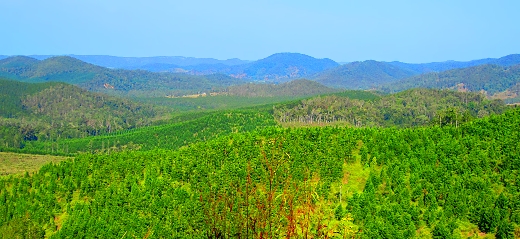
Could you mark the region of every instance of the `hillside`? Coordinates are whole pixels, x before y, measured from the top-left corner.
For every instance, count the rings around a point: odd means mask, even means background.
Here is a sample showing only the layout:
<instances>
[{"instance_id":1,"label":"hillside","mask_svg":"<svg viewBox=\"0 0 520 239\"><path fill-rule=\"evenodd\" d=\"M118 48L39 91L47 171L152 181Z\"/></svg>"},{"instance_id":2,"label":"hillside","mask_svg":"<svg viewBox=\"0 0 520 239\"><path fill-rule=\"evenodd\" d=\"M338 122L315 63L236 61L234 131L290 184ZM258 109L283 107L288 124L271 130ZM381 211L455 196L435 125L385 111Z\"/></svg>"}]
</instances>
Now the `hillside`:
<instances>
[{"instance_id":1,"label":"hillside","mask_svg":"<svg viewBox=\"0 0 520 239\"><path fill-rule=\"evenodd\" d=\"M374 88L382 84L396 81L414 75L413 72L399 68L387 63L369 60L369 61L348 63L319 73L310 78L324 85L331 87L350 89L367 89Z\"/></svg>"},{"instance_id":2,"label":"hillside","mask_svg":"<svg viewBox=\"0 0 520 239\"><path fill-rule=\"evenodd\" d=\"M326 58L327 59L317 59L303 54L295 53L277 53L265 58L243 65L233 67L223 73L235 75L237 77L275 82L282 82L297 78L302 78L330 68L338 66L338 63Z\"/></svg>"},{"instance_id":3,"label":"hillside","mask_svg":"<svg viewBox=\"0 0 520 239\"><path fill-rule=\"evenodd\" d=\"M148 150L160 148L171 150L197 142L206 141L222 136L240 132L247 132L267 127L271 127L276 125L271 113L263 107L238 110L232 110L212 112L202 112L183 114L178 119L156 126L143 127L129 130L123 130L108 134L90 137L81 138L63 139L55 141L30 141L25 143L25 148L17 151L28 152L62 154L93 153L112 153L121 151L136 150Z\"/></svg>"},{"instance_id":4,"label":"hillside","mask_svg":"<svg viewBox=\"0 0 520 239\"><path fill-rule=\"evenodd\" d=\"M78 87L61 83L28 83L6 80L0 80L0 101L3 105L0 109L0 147L24 148L26 141L45 140L55 140L59 138L84 137L88 135L94 135L149 125L156 116L163 114L164 110L144 104L135 103L125 99L121 99L101 94L89 92Z\"/></svg>"},{"instance_id":5,"label":"hillside","mask_svg":"<svg viewBox=\"0 0 520 239\"><path fill-rule=\"evenodd\" d=\"M227 94L232 96L255 97L264 97L287 96L306 96L336 92L339 91L334 89L326 87L316 82L303 79L298 80L294 80L289 82L278 84L267 84L251 83L242 85L232 86L227 89Z\"/></svg>"},{"instance_id":6,"label":"hillside","mask_svg":"<svg viewBox=\"0 0 520 239\"><path fill-rule=\"evenodd\" d=\"M22 152L29 152L71 154L79 152L112 152L124 150L147 150L156 148L173 149L193 143L208 140L231 133L244 132L278 125L294 127L320 125L344 125L360 127L374 126L381 127L415 127L429 125L448 125L459 126L474 119L503 112L506 108L503 102L487 100L484 96L474 93L418 89L381 97L370 92L362 91L348 91L330 94L316 97L236 110L222 110L213 112L201 111L182 114L173 121L164 122L161 125L130 130L125 130L97 136L78 139L65 139L49 142L41 141L25 142L25 147Z\"/></svg>"},{"instance_id":7,"label":"hillside","mask_svg":"<svg viewBox=\"0 0 520 239\"><path fill-rule=\"evenodd\" d=\"M40 61L33 58L25 57L12 57L0 60L0 75L12 79L30 82L39 82L56 81L74 84L91 91L103 92L109 94L129 96L148 97L152 96L159 97L174 94L190 94L198 92L225 89L225 87L236 84L244 83L243 81L224 75L195 76L191 75L168 73L156 73L140 70L117 70L105 68L86 63L74 58L66 56L53 57Z\"/></svg>"},{"instance_id":8,"label":"hillside","mask_svg":"<svg viewBox=\"0 0 520 239\"><path fill-rule=\"evenodd\" d=\"M446 90L413 89L398 93L368 100L342 96L332 95L301 100L300 102L276 106L273 113L276 120L284 125L294 126L311 125L345 125L363 127L413 127L431 125L444 125L448 124L456 126L476 118L481 118L488 115L502 113L506 108L503 102L499 100L488 100L482 95L475 93L454 92Z\"/></svg>"},{"instance_id":9,"label":"hillside","mask_svg":"<svg viewBox=\"0 0 520 239\"><path fill-rule=\"evenodd\" d=\"M510 66L520 64L520 54L513 54L498 58L490 58L474 60L465 62L453 61L438 62L415 64L399 62L389 62L389 64L408 70L412 71L417 74L427 73L432 72L440 72L449 70L454 69L464 68L482 65L487 64L492 64L502 66Z\"/></svg>"},{"instance_id":10,"label":"hillside","mask_svg":"<svg viewBox=\"0 0 520 239\"><path fill-rule=\"evenodd\" d=\"M474 92L484 91L489 96L509 90L514 90L511 88L520 82L520 65L515 65L508 67L504 67L496 65L487 65L483 65L461 69L457 69L436 73L434 72L411 77L394 83L381 86L381 89L388 92L394 92L417 87L443 89L457 89L465 91L466 90Z\"/></svg>"},{"instance_id":11,"label":"hillside","mask_svg":"<svg viewBox=\"0 0 520 239\"><path fill-rule=\"evenodd\" d=\"M477 235L500 238L512 238L520 223L518 199L518 165L520 110L514 110L498 116L492 116L456 127L432 127L408 129L386 129L333 127L313 128L269 128L259 131L236 133L173 150L158 150L110 154L82 155L55 165L47 165L35 174L13 177L0 178L0 234L9 237L24 235L29 238L54 237L60 238L96 236L123 238L128 235L140 238L150 237L203 238L233 237L256 238L306 237L319 238L331 237L390 238L466 238Z\"/></svg>"}]
</instances>

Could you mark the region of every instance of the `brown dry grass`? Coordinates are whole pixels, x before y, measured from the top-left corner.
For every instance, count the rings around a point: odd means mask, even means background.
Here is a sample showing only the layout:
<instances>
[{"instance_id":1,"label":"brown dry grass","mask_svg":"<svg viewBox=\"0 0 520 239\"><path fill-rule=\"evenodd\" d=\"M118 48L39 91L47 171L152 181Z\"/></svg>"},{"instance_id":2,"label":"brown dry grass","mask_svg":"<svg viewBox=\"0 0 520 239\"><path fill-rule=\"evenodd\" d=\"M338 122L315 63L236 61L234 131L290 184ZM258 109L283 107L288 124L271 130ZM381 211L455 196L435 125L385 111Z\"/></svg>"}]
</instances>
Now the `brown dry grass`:
<instances>
[{"instance_id":1,"label":"brown dry grass","mask_svg":"<svg viewBox=\"0 0 520 239\"><path fill-rule=\"evenodd\" d=\"M27 172L33 172L39 170L43 165L51 162L56 163L64 160L69 159L69 157L42 155L23 154L17 153L0 152L0 175L21 174Z\"/></svg>"}]
</instances>

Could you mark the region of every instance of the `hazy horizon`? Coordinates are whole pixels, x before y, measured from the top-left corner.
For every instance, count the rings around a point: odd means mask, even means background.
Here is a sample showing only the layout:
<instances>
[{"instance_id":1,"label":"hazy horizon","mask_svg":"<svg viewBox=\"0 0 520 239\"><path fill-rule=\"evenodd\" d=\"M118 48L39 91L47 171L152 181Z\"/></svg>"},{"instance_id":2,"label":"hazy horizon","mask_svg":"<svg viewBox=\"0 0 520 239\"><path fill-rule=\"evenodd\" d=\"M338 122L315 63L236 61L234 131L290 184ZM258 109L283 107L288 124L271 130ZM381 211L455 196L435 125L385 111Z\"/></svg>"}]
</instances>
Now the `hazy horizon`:
<instances>
[{"instance_id":1,"label":"hazy horizon","mask_svg":"<svg viewBox=\"0 0 520 239\"><path fill-rule=\"evenodd\" d=\"M520 35L520 17L515 10L520 8L520 2L510 1L478 2L470 1L438 1L429 3L412 1L365 1L356 3L341 1L302 2L293 0L252 2L240 1L194 1L178 3L162 0L151 2L129 1L104 1L72 2L61 0L38 2L26 0L5 0L0 3L0 8L7 10L0 16L0 21L4 22L4 37L0 39L0 55L106 55L124 57L176 56L200 58L255 60L262 59L274 53L289 52L305 54L317 58L329 58L337 62L348 62L370 60L415 63L454 61L467 61L486 58L495 58L520 53L520 45L516 42Z\"/></svg>"}]
</instances>

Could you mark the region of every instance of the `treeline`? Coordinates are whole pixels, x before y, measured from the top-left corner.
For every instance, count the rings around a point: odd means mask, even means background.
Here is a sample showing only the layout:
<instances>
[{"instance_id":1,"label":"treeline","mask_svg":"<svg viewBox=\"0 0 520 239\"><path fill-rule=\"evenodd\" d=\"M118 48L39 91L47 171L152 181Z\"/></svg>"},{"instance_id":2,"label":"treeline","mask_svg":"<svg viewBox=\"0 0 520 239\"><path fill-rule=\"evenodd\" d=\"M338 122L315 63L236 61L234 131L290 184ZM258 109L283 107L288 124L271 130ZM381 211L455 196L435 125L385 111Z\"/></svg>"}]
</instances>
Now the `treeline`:
<instances>
[{"instance_id":1,"label":"treeline","mask_svg":"<svg viewBox=\"0 0 520 239\"><path fill-rule=\"evenodd\" d=\"M279 84L256 84L252 83L233 86L229 87L226 92L227 94L232 96L253 97L265 97L288 96L307 96L337 92L340 90L329 88L319 83L309 80L301 79Z\"/></svg>"},{"instance_id":2,"label":"treeline","mask_svg":"<svg viewBox=\"0 0 520 239\"><path fill-rule=\"evenodd\" d=\"M429 125L434 124L442 126L450 124L456 126L475 118L480 118L492 114L500 114L507 107L501 100L487 100L485 96L477 93L467 93L444 90L413 89L403 92L386 96L373 100L362 100L334 95L303 100L297 104L283 104L274 108L274 116L277 121L283 123L310 124L328 124L341 122L354 126L380 126L384 127L393 126L400 126L404 127Z\"/></svg>"},{"instance_id":3,"label":"treeline","mask_svg":"<svg viewBox=\"0 0 520 239\"><path fill-rule=\"evenodd\" d=\"M61 238L98 236L120 238L160 238L164 237L187 238L415 238L452 238L469 237L484 233L499 238L513 238L519 230L520 218L519 189L517 184L519 173L520 109L466 123L459 127L395 128L351 128L341 127L301 128L268 128L260 131L232 134L209 141L190 145L174 151L156 150L141 152L129 152L107 155L82 155L73 160L43 167L37 174L0 179L0 233L8 238L23 235L29 238L53 237Z\"/></svg>"}]
</instances>

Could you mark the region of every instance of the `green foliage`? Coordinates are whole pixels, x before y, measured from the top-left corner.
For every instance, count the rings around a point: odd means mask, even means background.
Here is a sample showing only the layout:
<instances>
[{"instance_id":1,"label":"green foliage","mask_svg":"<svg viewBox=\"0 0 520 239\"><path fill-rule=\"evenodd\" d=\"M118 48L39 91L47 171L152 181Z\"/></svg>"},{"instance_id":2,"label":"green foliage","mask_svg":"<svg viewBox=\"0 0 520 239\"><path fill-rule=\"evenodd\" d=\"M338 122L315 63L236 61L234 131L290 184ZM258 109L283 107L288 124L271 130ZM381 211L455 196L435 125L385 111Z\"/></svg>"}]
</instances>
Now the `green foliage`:
<instances>
[{"instance_id":1,"label":"green foliage","mask_svg":"<svg viewBox=\"0 0 520 239\"><path fill-rule=\"evenodd\" d=\"M296 122L302 124L329 124L339 122L344 122L354 126L422 126L430 124L436 124L441 126L450 125L457 126L474 118L480 118L490 114L500 113L505 109L505 105L499 100L489 101L482 95L474 93L466 93L443 90L413 89L396 94L388 95L372 100L361 100L333 95L302 100L299 104L288 104L277 106L274 111L274 118L281 123L289 123Z\"/></svg>"},{"instance_id":2,"label":"green foliage","mask_svg":"<svg viewBox=\"0 0 520 239\"><path fill-rule=\"evenodd\" d=\"M409 77L416 74L415 72L409 70L394 66L389 63L368 60L370 61L348 63L331 69L326 70L315 75L313 79L322 84L331 87L350 89L369 89L374 88L382 84L392 82Z\"/></svg>"},{"instance_id":3,"label":"green foliage","mask_svg":"<svg viewBox=\"0 0 520 239\"><path fill-rule=\"evenodd\" d=\"M133 128L151 124L155 117L165 113L161 108L145 104L138 104L126 99L121 99L96 93L88 92L78 87L61 83L38 83L34 84L5 80L0 80L0 101L3 105L0 109L0 148L24 148L27 141L46 140L54 140L62 138L84 137L90 135L95 135Z\"/></svg>"},{"instance_id":4,"label":"green foliage","mask_svg":"<svg viewBox=\"0 0 520 239\"><path fill-rule=\"evenodd\" d=\"M148 97L144 98L134 98L133 100L140 102L168 107L177 114L183 114L189 111L208 112L204 110L226 110L244 108L255 106L259 106L284 102L304 98L301 96L287 96L265 97L251 97L231 96L223 94L219 94L221 95L192 98L186 98L182 97L178 98L165 98L167 97L153 98Z\"/></svg>"},{"instance_id":5,"label":"green foliage","mask_svg":"<svg viewBox=\"0 0 520 239\"><path fill-rule=\"evenodd\" d=\"M212 139L224 135L241 132L246 132L270 126L276 125L270 112L255 108L246 110L221 111L180 116L180 119L174 118L172 123L154 126L119 131L109 134L104 134L99 136L91 137L57 140L58 141L42 141L26 142L24 150L28 152L50 153L67 154L81 152L96 153L108 153L125 150L148 150L156 148L171 149L175 149L188 144Z\"/></svg>"},{"instance_id":6,"label":"green foliage","mask_svg":"<svg viewBox=\"0 0 520 239\"><path fill-rule=\"evenodd\" d=\"M306 96L336 92L339 91L324 86L316 82L303 79L295 80L277 85L273 84L247 84L228 87L227 94L235 96L252 97L259 97L294 96Z\"/></svg>"},{"instance_id":7,"label":"green foliage","mask_svg":"<svg viewBox=\"0 0 520 239\"><path fill-rule=\"evenodd\" d=\"M481 65L477 66L459 69L455 69L438 73L436 72L427 73L411 77L401 81L385 85L381 87L382 90L388 92L395 92L407 89L420 87L423 88L446 89L456 89L460 88L474 92L484 91L490 96L500 92L506 91L517 84L520 74L520 65L517 65L506 67L495 65Z\"/></svg>"},{"instance_id":8,"label":"green foliage","mask_svg":"<svg viewBox=\"0 0 520 239\"><path fill-rule=\"evenodd\" d=\"M510 239L514 238L514 225L509 222L505 221L501 221L498 225L496 234L496 238L499 239Z\"/></svg>"},{"instance_id":9,"label":"green foliage","mask_svg":"<svg viewBox=\"0 0 520 239\"><path fill-rule=\"evenodd\" d=\"M243 130L171 150L159 149L108 154L85 154L55 165L47 165L33 175L11 176L0 179L0 227L19 225L18 219L28 217L36 228L45 228L47 237L64 238L90 236L125 238L165 237L186 238L346 238L412 238L422 236L441 238L455 237L469 225L478 225L480 230L504 238L510 238L520 210L518 185L520 165L520 132L520 110L515 109L462 124L457 127L451 125L409 128L362 128L330 127L288 128L270 127L253 130ZM335 191L340 185L352 189L351 184L358 185L365 182L363 187L345 197ZM233 119L233 111L230 116L211 115L212 118L222 117L223 122ZM245 119L255 115L243 113ZM193 115L194 120L201 119L199 115Z\"/></svg>"},{"instance_id":10,"label":"green foliage","mask_svg":"<svg viewBox=\"0 0 520 239\"><path fill-rule=\"evenodd\" d=\"M45 231L42 227L31 220L30 216L25 216L20 218L14 218L4 225L0 226L0 235L2 235L2 238L11 238L16 239L20 238L27 239L40 239L45 237Z\"/></svg>"}]
</instances>

